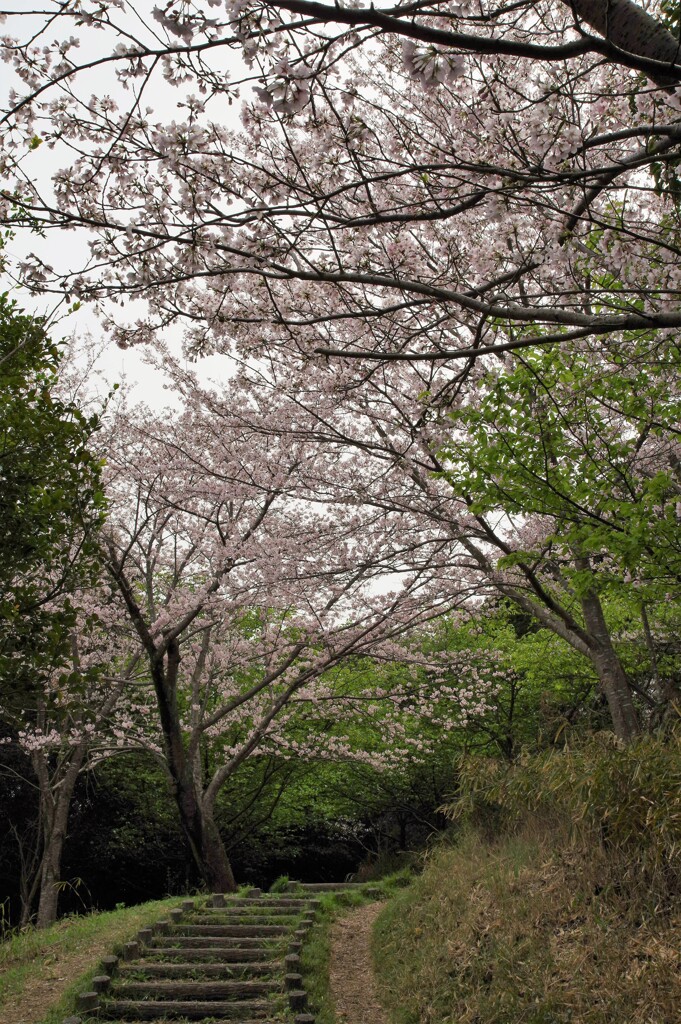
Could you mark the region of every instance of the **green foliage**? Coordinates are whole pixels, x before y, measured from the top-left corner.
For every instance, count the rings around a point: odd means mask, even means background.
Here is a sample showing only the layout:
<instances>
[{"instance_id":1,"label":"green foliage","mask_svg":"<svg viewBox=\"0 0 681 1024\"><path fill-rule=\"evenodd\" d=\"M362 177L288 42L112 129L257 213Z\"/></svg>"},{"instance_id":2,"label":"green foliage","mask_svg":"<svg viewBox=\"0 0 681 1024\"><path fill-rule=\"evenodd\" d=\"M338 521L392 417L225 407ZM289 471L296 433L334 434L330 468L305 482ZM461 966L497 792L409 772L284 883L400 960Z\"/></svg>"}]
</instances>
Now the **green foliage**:
<instances>
[{"instance_id":1,"label":"green foliage","mask_svg":"<svg viewBox=\"0 0 681 1024\"><path fill-rule=\"evenodd\" d=\"M5 293L0 296L0 671L5 693L32 686L41 665L59 658L75 612L67 596L94 557L94 536L104 517L105 501L100 482L100 464L87 445L97 426L97 417L85 415L73 402L58 395L58 380L63 351L49 339L41 320L23 314Z\"/></svg>"},{"instance_id":2,"label":"green foliage","mask_svg":"<svg viewBox=\"0 0 681 1024\"><path fill-rule=\"evenodd\" d=\"M287 890L290 880L288 875L280 875L271 885L269 889L269 893L283 893Z\"/></svg>"},{"instance_id":3,"label":"green foliage","mask_svg":"<svg viewBox=\"0 0 681 1024\"><path fill-rule=\"evenodd\" d=\"M151 755L141 752L120 754L106 759L81 778L75 792L63 865L65 877L84 876L95 906L108 909L121 901L129 905L167 894L186 892L198 881L187 860L183 835L166 776L159 764ZM65 908L79 906L66 894Z\"/></svg>"},{"instance_id":4,"label":"green foliage","mask_svg":"<svg viewBox=\"0 0 681 1024\"><path fill-rule=\"evenodd\" d=\"M467 405L452 414L453 438L445 453L449 461L446 475L458 493L470 495L473 512L543 517L549 527L538 548L529 540L526 550L515 553L507 563L539 555L556 566L577 595L594 584L591 572L582 579L565 554L575 550L598 559L600 586L621 585L626 574L636 575L647 599L659 599L661 592L676 589L681 581L681 547L676 508L681 487L673 451L677 427L681 419L681 401L674 383L680 369L678 345L639 335L632 338L625 354L605 351L599 368L591 353L564 346L528 350L507 370L490 376L481 405Z\"/></svg>"},{"instance_id":5,"label":"green foliage","mask_svg":"<svg viewBox=\"0 0 681 1024\"><path fill-rule=\"evenodd\" d=\"M457 761L462 751L499 755L512 761L523 748L536 749L552 744L566 728L582 731L591 727L601 728L605 724L595 675L589 664L563 640L518 609L507 599L482 605L468 620L458 623L444 618L433 632L431 644L440 649L475 652L477 657L495 654L495 669L503 669L503 681L491 702L492 706L485 714L474 718L463 728L452 732L447 750L449 765Z\"/></svg>"}]
</instances>

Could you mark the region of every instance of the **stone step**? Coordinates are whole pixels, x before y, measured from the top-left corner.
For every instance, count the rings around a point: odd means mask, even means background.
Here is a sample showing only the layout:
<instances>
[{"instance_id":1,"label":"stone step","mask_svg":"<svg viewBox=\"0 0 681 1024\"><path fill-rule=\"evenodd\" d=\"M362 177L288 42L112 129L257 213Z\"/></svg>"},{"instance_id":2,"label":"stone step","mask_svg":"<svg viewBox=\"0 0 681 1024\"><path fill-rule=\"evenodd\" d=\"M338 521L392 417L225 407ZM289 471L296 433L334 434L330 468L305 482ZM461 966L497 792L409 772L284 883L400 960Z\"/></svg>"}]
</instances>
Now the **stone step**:
<instances>
[{"instance_id":1,"label":"stone step","mask_svg":"<svg viewBox=\"0 0 681 1024\"><path fill-rule=\"evenodd\" d=\"M222 946L226 948L236 948L263 947L263 940L280 938L277 936L258 936L242 935L232 936L223 934L216 936L199 935L195 936L159 936L154 939L148 949L166 949L170 947L187 949L194 948L208 948ZM288 932L288 928L283 931Z\"/></svg>"},{"instance_id":2,"label":"stone step","mask_svg":"<svg viewBox=\"0 0 681 1024\"><path fill-rule=\"evenodd\" d=\"M274 908L305 907L309 902L309 898L303 897L296 898L288 896L284 897L270 897L264 896L257 899L232 898L226 897L224 906L216 907L209 905L204 905L197 908L199 912L219 913L232 908L246 908L256 911L266 910Z\"/></svg>"},{"instance_id":3,"label":"stone step","mask_svg":"<svg viewBox=\"0 0 681 1024\"><path fill-rule=\"evenodd\" d=\"M290 927L286 925L242 924L221 925L217 924L204 925L200 924L187 924L178 926L177 930L173 929L169 937L173 938L177 937L186 938L198 936L203 937L207 936L214 937L247 937L280 936L290 932Z\"/></svg>"},{"instance_id":4,"label":"stone step","mask_svg":"<svg viewBox=\"0 0 681 1024\"><path fill-rule=\"evenodd\" d=\"M281 962L273 961L220 963L210 962L189 962L185 961L177 963L149 962L137 962L121 965L116 974L123 979L132 974L143 974L149 977L168 978L191 978L196 975L225 978L268 976L281 968Z\"/></svg>"},{"instance_id":5,"label":"stone step","mask_svg":"<svg viewBox=\"0 0 681 1024\"><path fill-rule=\"evenodd\" d=\"M200 1001L217 1000L247 999L266 995L271 992L281 992L284 988L283 981L224 981L202 980L161 981L152 979L148 981L125 981L117 983L109 992L109 997L116 1000L125 1000L152 999L157 1001L180 1000L196 1000Z\"/></svg>"},{"instance_id":6,"label":"stone step","mask_svg":"<svg viewBox=\"0 0 681 1024\"><path fill-rule=\"evenodd\" d=\"M287 891L292 891L303 890L310 893L355 890L372 891L372 886L366 883L344 882L318 883L309 883L289 882L287 886Z\"/></svg>"},{"instance_id":7,"label":"stone step","mask_svg":"<svg viewBox=\"0 0 681 1024\"><path fill-rule=\"evenodd\" d=\"M265 1018L260 1017L258 1018L240 1019L232 1024L282 1024L281 1017L274 1019L272 1011L270 1016ZM138 1018L136 1019L128 1017L124 1018L107 1017L108 1024L117 1024L117 1021L121 1021L125 1020L125 1024L146 1024L148 1023ZM216 1018L212 1016L202 1019L207 1024L216 1024ZM75 1018L81 1024L88 1024L80 1020L80 1018ZM311 1022L314 1024L314 1017Z\"/></svg>"},{"instance_id":8,"label":"stone step","mask_svg":"<svg viewBox=\"0 0 681 1024\"><path fill-rule=\"evenodd\" d=\"M247 908L223 908L196 914L185 920L181 920L175 927L181 928L186 924L202 924L239 923L247 921L257 924L261 922L288 924L298 916L314 909L301 905L300 907L282 908L274 908L270 910L255 912Z\"/></svg>"},{"instance_id":9,"label":"stone step","mask_svg":"<svg viewBox=\"0 0 681 1024\"><path fill-rule=\"evenodd\" d=\"M263 962L271 956L271 949L260 946L246 947L232 946L228 947L219 945L211 946L200 946L191 945L180 947L158 948L154 950L149 950L147 955L141 957L133 962L144 966L148 962L179 961L185 963L190 955L193 962L225 962L231 965L248 961ZM151 953L155 954L152 959Z\"/></svg>"},{"instance_id":10,"label":"stone step","mask_svg":"<svg viewBox=\"0 0 681 1024\"><path fill-rule=\"evenodd\" d=\"M252 1020L261 1020L273 1015L273 1008L270 1002L253 1000L235 1001L211 1001L189 1000L184 1001L138 1000L108 1000L98 1009L98 1018L110 1020L133 1020L141 1021L165 1019L170 1020L184 1019L193 1020L201 1020L205 1018L237 1020L239 1024L243 1024L244 1018Z\"/></svg>"}]
</instances>

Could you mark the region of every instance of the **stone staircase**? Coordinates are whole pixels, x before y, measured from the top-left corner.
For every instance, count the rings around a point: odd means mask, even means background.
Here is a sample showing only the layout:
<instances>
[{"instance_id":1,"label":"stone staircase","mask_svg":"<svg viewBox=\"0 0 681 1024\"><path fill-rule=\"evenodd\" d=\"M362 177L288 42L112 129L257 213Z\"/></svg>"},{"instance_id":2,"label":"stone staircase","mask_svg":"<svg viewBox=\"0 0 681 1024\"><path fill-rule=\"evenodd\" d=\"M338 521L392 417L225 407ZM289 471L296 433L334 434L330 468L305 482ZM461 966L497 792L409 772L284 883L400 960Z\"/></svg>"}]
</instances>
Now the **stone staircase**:
<instances>
[{"instance_id":1,"label":"stone staircase","mask_svg":"<svg viewBox=\"0 0 681 1024\"><path fill-rule=\"evenodd\" d=\"M291 1024L314 1024L314 1017L307 1012L307 1000L299 970L302 941L313 921L318 902L306 895L264 896L254 889L245 897L215 895L205 903L186 901L166 919L140 931L135 940L127 943L121 957L106 957L102 962L102 972L92 980L92 990L78 996L78 1017L69 1018L64 1024L81 1024L88 1020L138 1024L149 1021L224 1021L233 1024Z\"/></svg>"}]
</instances>

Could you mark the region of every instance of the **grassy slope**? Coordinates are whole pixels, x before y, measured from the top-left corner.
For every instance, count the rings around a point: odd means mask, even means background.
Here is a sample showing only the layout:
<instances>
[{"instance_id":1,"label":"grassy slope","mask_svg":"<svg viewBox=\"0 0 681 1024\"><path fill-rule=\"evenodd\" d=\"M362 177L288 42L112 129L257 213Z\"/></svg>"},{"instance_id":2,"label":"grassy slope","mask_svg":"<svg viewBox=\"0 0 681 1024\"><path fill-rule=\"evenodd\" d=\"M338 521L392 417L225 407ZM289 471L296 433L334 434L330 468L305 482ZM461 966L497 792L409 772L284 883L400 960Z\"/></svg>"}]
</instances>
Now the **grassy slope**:
<instances>
[{"instance_id":1,"label":"grassy slope","mask_svg":"<svg viewBox=\"0 0 681 1024\"><path fill-rule=\"evenodd\" d=\"M116 947L133 937L138 929L164 916L170 909L179 905L182 898L174 897L169 899L114 911L64 919L52 927L39 931L32 930L12 937L0 944L0 1022L13 1019L17 1015L26 1020L57 1022L72 1012L76 994L88 988L87 982L94 975L100 957L115 951Z\"/></svg>"},{"instance_id":2,"label":"grassy slope","mask_svg":"<svg viewBox=\"0 0 681 1024\"><path fill-rule=\"evenodd\" d=\"M649 906L647 914L625 907L616 893L600 887L598 864L588 865L564 844L550 846L531 838L509 838L493 847L469 835L455 848L442 848L433 854L423 875L388 904L376 923L375 960L381 995L396 1024L678 1024L681 1004L681 909L657 916Z\"/></svg>"}]
</instances>

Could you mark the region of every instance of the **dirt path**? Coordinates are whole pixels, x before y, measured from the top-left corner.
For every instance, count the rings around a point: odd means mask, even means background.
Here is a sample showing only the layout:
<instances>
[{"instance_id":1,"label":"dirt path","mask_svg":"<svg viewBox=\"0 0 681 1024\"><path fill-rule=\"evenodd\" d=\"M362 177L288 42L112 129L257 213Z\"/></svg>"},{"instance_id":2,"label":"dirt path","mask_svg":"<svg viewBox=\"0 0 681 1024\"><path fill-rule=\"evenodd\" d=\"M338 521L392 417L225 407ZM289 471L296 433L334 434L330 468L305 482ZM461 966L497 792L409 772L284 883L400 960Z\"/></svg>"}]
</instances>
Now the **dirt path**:
<instances>
[{"instance_id":1,"label":"dirt path","mask_svg":"<svg viewBox=\"0 0 681 1024\"><path fill-rule=\"evenodd\" d=\"M355 909L334 924L331 931L330 985L339 1024L388 1024L386 1013L378 1002L371 961L370 940L372 926L383 904L376 902Z\"/></svg>"},{"instance_id":2,"label":"dirt path","mask_svg":"<svg viewBox=\"0 0 681 1024\"><path fill-rule=\"evenodd\" d=\"M41 959L36 961L35 970L23 991L12 995L8 994L7 999L0 1007L0 1024L34 1024L42 1019L68 986L96 962L99 957L110 953L110 938L99 942L92 942L86 951L79 950L68 954L62 954L57 947L48 953Z\"/></svg>"}]
</instances>

